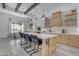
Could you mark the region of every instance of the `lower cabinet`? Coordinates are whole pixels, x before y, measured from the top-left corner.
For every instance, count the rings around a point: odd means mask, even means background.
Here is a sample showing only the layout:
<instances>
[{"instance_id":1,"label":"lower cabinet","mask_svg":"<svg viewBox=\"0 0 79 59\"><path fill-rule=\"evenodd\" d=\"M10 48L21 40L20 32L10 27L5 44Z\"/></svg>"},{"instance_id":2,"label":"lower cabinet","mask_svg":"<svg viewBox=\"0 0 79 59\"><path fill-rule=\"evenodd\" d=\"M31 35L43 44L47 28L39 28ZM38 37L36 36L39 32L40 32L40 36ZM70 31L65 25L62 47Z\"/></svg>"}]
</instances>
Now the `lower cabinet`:
<instances>
[{"instance_id":1,"label":"lower cabinet","mask_svg":"<svg viewBox=\"0 0 79 59\"><path fill-rule=\"evenodd\" d=\"M58 43L60 43L68 45L79 48L79 36L77 35L60 35L57 40Z\"/></svg>"},{"instance_id":2,"label":"lower cabinet","mask_svg":"<svg viewBox=\"0 0 79 59\"><path fill-rule=\"evenodd\" d=\"M42 49L42 55L47 56L53 55L56 50L56 43L57 37L52 37L54 38L51 38L43 40Z\"/></svg>"}]
</instances>

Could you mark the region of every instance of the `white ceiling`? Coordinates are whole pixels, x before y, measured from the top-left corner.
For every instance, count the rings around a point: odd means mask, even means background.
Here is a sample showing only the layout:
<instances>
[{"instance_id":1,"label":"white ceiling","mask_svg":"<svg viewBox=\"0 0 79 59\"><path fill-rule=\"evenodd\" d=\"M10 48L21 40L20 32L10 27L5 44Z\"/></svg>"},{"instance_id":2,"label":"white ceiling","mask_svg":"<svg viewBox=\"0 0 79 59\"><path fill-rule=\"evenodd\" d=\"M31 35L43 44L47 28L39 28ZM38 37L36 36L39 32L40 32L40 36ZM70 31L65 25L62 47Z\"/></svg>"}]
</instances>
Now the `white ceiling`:
<instances>
[{"instance_id":1,"label":"white ceiling","mask_svg":"<svg viewBox=\"0 0 79 59\"><path fill-rule=\"evenodd\" d=\"M57 6L61 4L55 3L42 3L40 4L27 14L30 14L35 15L37 17L41 17L43 13L47 16L49 16L46 14L50 11L54 12L52 10L54 6Z\"/></svg>"},{"instance_id":2,"label":"white ceiling","mask_svg":"<svg viewBox=\"0 0 79 59\"><path fill-rule=\"evenodd\" d=\"M49 16L51 13L52 15L53 9L54 8L57 6L64 5L64 2L63 4L61 3L41 3L37 6L31 11L27 14L26 15L38 17L41 17L43 13L47 16ZM18 9L23 12L22 14L34 3L22 3L21 7ZM14 8L14 11L17 5L17 3L6 3L6 7L7 6L11 8ZM1 6L1 2L0 4ZM19 11L18 13L20 13ZM6 8L5 7L5 9L6 9Z\"/></svg>"},{"instance_id":3,"label":"white ceiling","mask_svg":"<svg viewBox=\"0 0 79 59\"><path fill-rule=\"evenodd\" d=\"M59 4L58 3L40 3L40 4L27 14L25 15L27 15L31 16L29 15L38 17L42 16L43 12L46 16L46 13L50 11L51 10L53 9L51 8L55 6ZM21 8L20 6L19 10L20 11L24 12L22 14L34 3L22 3ZM10 7L8 8L13 8L15 11L15 9L17 5L17 3L6 3L6 6ZM11 10L13 9L8 9ZM1 3L0 2L0 4L1 4ZM20 13L21 12L19 12L19 13Z\"/></svg>"},{"instance_id":4,"label":"white ceiling","mask_svg":"<svg viewBox=\"0 0 79 59\"><path fill-rule=\"evenodd\" d=\"M24 12L34 3L22 3L21 8L20 6L19 10ZM15 8L16 8L18 3L5 3L6 7L8 7L15 10ZM0 8L2 6L1 2L0 4Z\"/></svg>"},{"instance_id":5,"label":"white ceiling","mask_svg":"<svg viewBox=\"0 0 79 59\"><path fill-rule=\"evenodd\" d=\"M23 3L19 9L19 10L24 11L25 11L34 3Z\"/></svg>"},{"instance_id":6,"label":"white ceiling","mask_svg":"<svg viewBox=\"0 0 79 59\"><path fill-rule=\"evenodd\" d=\"M6 7L7 6L11 8L14 8L15 9L17 5L17 3L6 3Z\"/></svg>"},{"instance_id":7,"label":"white ceiling","mask_svg":"<svg viewBox=\"0 0 79 59\"><path fill-rule=\"evenodd\" d=\"M49 3L43 4L42 3L40 4L30 12L28 13L36 14L38 11L38 13L43 12L43 7L45 12L46 10L52 8L50 6L54 5L52 6L57 5L53 3ZM21 7L18 9L24 12L34 3L22 3ZM14 8L15 9L17 5L17 3L6 3L6 7L7 6L11 8ZM1 6L1 2L0 4Z\"/></svg>"}]
</instances>

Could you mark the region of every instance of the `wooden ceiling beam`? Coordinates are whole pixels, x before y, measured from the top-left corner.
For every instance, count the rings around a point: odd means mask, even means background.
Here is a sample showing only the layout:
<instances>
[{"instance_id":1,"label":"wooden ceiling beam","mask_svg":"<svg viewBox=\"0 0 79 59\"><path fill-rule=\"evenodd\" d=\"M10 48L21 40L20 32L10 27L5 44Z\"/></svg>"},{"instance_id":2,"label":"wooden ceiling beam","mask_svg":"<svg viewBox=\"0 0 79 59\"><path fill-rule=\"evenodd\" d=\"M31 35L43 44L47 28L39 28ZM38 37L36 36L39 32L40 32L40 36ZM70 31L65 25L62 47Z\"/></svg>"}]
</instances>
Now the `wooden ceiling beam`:
<instances>
[{"instance_id":1,"label":"wooden ceiling beam","mask_svg":"<svg viewBox=\"0 0 79 59\"><path fill-rule=\"evenodd\" d=\"M18 3L15 9L16 13L18 11L22 4L23 3Z\"/></svg>"},{"instance_id":2,"label":"wooden ceiling beam","mask_svg":"<svg viewBox=\"0 0 79 59\"><path fill-rule=\"evenodd\" d=\"M40 3L35 3L29 7L29 8L23 13L26 14L38 5Z\"/></svg>"},{"instance_id":3,"label":"wooden ceiling beam","mask_svg":"<svg viewBox=\"0 0 79 59\"><path fill-rule=\"evenodd\" d=\"M5 3L2 3L2 8L6 8L6 7Z\"/></svg>"}]
</instances>

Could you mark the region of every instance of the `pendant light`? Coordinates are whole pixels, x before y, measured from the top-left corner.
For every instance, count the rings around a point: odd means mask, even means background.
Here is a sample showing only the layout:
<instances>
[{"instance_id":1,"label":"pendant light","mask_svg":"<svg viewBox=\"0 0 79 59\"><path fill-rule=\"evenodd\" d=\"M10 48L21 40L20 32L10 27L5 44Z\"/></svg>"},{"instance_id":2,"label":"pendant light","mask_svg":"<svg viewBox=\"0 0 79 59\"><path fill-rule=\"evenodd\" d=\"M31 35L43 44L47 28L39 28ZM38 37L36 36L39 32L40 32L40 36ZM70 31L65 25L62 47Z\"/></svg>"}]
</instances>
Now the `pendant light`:
<instances>
[{"instance_id":1,"label":"pendant light","mask_svg":"<svg viewBox=\"0 0 79 59\"><path fill-rule=\"evenodd\" d=\"M45 19L44 10L44 3L43 5L43 12L42 19Z\"/></svg>"}]
</instances>

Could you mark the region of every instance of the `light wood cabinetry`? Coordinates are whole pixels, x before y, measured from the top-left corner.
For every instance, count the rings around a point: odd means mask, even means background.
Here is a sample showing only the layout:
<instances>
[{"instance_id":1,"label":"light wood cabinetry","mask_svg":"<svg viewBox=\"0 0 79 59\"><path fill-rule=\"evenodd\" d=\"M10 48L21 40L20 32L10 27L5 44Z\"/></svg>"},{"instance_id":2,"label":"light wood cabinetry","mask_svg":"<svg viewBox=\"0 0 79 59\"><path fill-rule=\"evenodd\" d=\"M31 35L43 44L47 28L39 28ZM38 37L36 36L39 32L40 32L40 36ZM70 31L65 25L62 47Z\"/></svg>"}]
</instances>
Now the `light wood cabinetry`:
<instances>
[{"instance_id":1,"label":"light wood cabinetry","mask_svg":"<svg viewBox=\"0 0 79 59\"><path fill-rule=\"evenodd\" d=\"M57 40L58 43L60 43L68 45L79 48L79 35L60 35Z\"/></svg>"},{"instance_id":2,"label":"light wood cabinetry","mask_svg":"<svg viewBox=\"0 0 79 59\"><path fill-rule=\"evenodd\" d=\"M64 22L65 26L77 26L77 10L75 9L68 11L66 15L65 14L65 18Z\"/></svg>"},{"instance_id":3,"label":"light wood cabinetry","mask_svg":"<svg viewBox=\"0 0 79 59\"><path fill-rule=\"evenodd\" d=\"M37 33L27 33L30 34L38 36L37 37L42 39L42 45L38 46L39 47L39 51L42 55L43 56L49 56L54 54L55 51L56 53L56 43L58 35L54 34L49 34Z\"/></svg>"},{"instance_id":4,"label":"light wood cabinetry","mask_svg":"<svg viewBox=\"0 0 79 59\"><path fill-rule=\"evenodd\" d=\"M53 13L51 18L50 19L46 18L45 21L45 26L47 27L51 27L60 26L64 25L62 23L62 12L60 11L56 11L58 12Z\"/></svg>"},{"instance_id":5,"label":"light wood cabinetry","mask_svg":"<svg viewBox=\"0 0 79 59\"><path fill-rule=\"evenodd\" d=\"M63 26L64 23L64 26L77 26L77 9L71 9L73 10L66 11L66 12L62 14L62 12L60 11L54 12L51 17L51 18L48 19L47 17L45 21L45 26L48 27ZM64 19L62 19L62 18L63 18ZM63 23L62 21L63 20Z\"/></svg>"},{"instance_id":6,"label":"light wood cabinetry","mask_svg":"<svg viewBox=\"0 0 79 59\"><path fill-rule=\"evenodd\" d=\"M53 38L49 38L45 40L43 40L42 49L42 55L47 56L53 55L55 53L56 49L56 43L57 37L51 37Z\"/></svg>"},{"instance_id":7,"label":"light wood cabinetry","mask_svg":"<svg viewBox=\"0 0 79 59\"><path fill-rule=\"evenodd\" d=\"M62 13L63 12L60 11L56 12L52 14L52 18L50 22L51 22L51 26L62 26Z\"/></svg>"}]
</instances>

